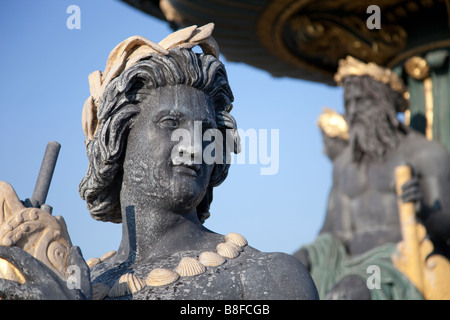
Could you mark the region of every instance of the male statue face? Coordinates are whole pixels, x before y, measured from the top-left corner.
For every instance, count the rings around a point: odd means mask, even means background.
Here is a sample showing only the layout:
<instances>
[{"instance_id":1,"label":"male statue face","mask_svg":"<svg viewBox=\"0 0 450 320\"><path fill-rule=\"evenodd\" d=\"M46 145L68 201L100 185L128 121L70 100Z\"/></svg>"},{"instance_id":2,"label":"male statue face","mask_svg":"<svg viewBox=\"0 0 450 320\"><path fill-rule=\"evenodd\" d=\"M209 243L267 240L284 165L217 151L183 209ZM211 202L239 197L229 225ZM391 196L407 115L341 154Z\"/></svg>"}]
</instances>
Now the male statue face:
<instances>
[{"instance_id":1,"label":"male statue face","mask_svg":"<svg viewBox=\"0 0 450 320\"><path fill-rule=\"evenodd\" d=\"M176 85L143 91L142 110L136 117L129 135L124 163L123 188L130 188L139 197L145 197L149 204L164 210L171 210L177 212L183 212L195 209L205 195L209 183L213 165L208 165L203 160L199 163L193 159L198 159L203 151L204 147L201 137L194 145L194 141L184 141L174 140L172 135L175 130L182 129L189 131L191 138L195 135L202 137L202 132L193 132L197 130L206 130L210 128L216 128L215 112L210 98L200 90L184 85ZM186 161L175 161L173 155L184 153L183 159L191 159ZM186 151L191 156L186 158ZM199 121L202 125L198 126Z\"/></svg>"},{"instance_id":2,"label":"male statue face","mask_svg":"<svg viewBox=\"0 0 450 320\"><path fill-rule=\"evenodd\" d=\"M344 98L346 114L346 119L349 125L350 133L358 124L362 124L362 117L376 107L376 104L372 97L366 92L363 89L359 82L350 80L344 82Z\"/></svg>"},{"instance_id":3,"label":"male statue face","mask_svg":"<svg viewBox=\"0 0 450 320\"><path fill-rule=\"evenodd\" d=\"M373 94L377 89L371 85L364 88L362 78L355 76L351 76L344 79L343 83L344 89L344 96L346 115L346 120L349 126L350 146L353 154L352 156L354 161L359 161L364 155L368 155L371 159L383 158L389 150L395 148L397 144L396 124L392 123L392 117L395 117L395 107L391 102L383 101L374 98ZM381 95L384 92L377 92ZM388 90L386 87L382 90Z\"/></svg>"}]
</instances>

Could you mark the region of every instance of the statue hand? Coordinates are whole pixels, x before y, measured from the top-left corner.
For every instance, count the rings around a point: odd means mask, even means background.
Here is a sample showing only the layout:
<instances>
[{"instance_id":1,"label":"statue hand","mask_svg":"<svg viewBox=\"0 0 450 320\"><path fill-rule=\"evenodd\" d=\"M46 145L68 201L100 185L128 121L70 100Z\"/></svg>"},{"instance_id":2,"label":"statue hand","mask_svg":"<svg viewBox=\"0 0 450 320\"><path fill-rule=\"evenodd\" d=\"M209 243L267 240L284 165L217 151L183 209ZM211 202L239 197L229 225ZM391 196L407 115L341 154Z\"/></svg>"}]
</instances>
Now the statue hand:
<instances>
[{"instance_id":1,"label":"statue hand","mask_svg":"<svg viewBox=\"0 0 450 320\"><path fill-rule=\"evenodd\" d=\"M74 266L79 280L78 284L63 280L40 261L25 251L17 247L10 247L0 246L0 257L8 261L13 265L21 272L25 279L25 283L21 284L14 281L4 279L0 279L0 298L4 299L19 300L25 299L40 300L48 299L49 300L72 300L91 299L92 295L90 280L89 269L84 260L78 247L71 247L69 251L67 266Z\"/></svg>"},{"instance_id":2,"label":"statue hand","mask_svg":"<svg viewBox=\"0 0 450 320\"><path fill-rule=\"evenodd\" d=\"M413 176L413 177L402 185L402 193L400 196L401 199L404 203L409 202L415 202L416 206L416 212L419 216L422 210L423 196L423 194L422 189L420 185L420 182L417 176Z\"/></svg>"},{"instance_id":3,"label":"statue hand","mask_svg":"<svg viewBox=\"0 0 450 320\"><path fill-rule=\"evenodd\" d=\"M402 185L402 192L401 196L400 196L403 202L418 202L422 201L423 197L423 196L421 188L420 183L417 177L413 177Z\"/></svg>"}]
</instances>

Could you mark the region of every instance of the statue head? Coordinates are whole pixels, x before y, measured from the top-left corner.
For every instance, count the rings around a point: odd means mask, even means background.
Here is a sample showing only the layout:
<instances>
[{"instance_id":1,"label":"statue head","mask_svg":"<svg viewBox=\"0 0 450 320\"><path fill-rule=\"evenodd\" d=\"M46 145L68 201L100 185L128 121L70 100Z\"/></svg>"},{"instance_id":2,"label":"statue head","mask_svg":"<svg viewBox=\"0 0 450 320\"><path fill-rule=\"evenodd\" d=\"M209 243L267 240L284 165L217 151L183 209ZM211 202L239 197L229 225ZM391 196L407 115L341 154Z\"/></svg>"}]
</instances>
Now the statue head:
<instances>
[{"instance_id":1,"label":"statue head","mask_svg":"<svg viewBox=\"0 0 450 320\"><path fill-rule=\"evenodd\" d=\"M124 176L124 166L133 166L133 181L138 183L140 169L150 174L149 179L141 182L149 184L149 188L161 189L167 181L164 176L158 176L161 172L161 166L165 166L172 159L156 160L150 163L134 157L126 157L127 152L142 153L145 146L139 146L139 139L133 131L135 127L145 128L144 118L148 121L154 119L158 128L173 129L173 123L185 111L188 116L206 120L212 126L223 132L224 136L232 134L235 142L232 147L223 148L223 157L226 158L230 152L238 152L238 140L235 121L229 113L232 107L233 95L228 83L226 71L223 65L218 59L218 47L211 35L213 26L210 24L200 28L194 26L177 31L158 44L149 41L141 37L131 37L120 44L111 52L104 73L98 71L90 75L91 96L87 99L83 112L83 128L87 139L86 144L89 163L87 172L80 184L80 195L84 199L93 218L102 221L121 222L122 217L120 201L120 192ZM199 220L203 222L209 215L209 207L212 200L213 189L224 181L228 173L229 165L225 162L211 165L206 174L208 180L195 200ZM147 159L161 152L162 146L154 145L146 146L151 154ZM164 144L164 136L142 137L144 144L151 140ZM156 120L156 110L163 109L167 117ZM204 52L200 54L190 50L197 45L201 46ZM187 171L199 168L188 163L183 170ZM134 146L129 146L128 141L129 135L133 136ZM187 153L189 148L195 149L195 146L184 146Z\"/></svg>"},{"instance_id":2,"label":"statue head","mask_svg":"<svg viewBox=\"0 0 450 320\"><path fill-rule=\"evenodd\" d=\"M407 92L402 80L389 69L383 68L373 63L365 63L348 56L345 60L341 60L335 78L338 84L342 85L344 89L345 117L349 127L350 142L353 152L353 160L358 160L365 154L371 157L383 157L387 151L396 147L398 143L398 134L407 131L406 127L398 120L397 113L405 111L408 107L408 101L405 97Z\"/></svg>"}]
</instances>

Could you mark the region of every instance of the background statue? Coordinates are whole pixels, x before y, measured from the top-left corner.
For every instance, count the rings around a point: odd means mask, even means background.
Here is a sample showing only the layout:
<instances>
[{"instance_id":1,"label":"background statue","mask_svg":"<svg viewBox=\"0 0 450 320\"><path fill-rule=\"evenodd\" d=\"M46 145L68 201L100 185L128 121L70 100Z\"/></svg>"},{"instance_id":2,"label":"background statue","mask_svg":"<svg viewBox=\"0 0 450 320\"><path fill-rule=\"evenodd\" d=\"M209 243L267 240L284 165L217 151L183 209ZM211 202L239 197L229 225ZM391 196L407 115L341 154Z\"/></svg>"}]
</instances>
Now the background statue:
<instances>
[{"instance_id":1,"label":"background statue","mask_svg":"<svg viewBox=\"0 0 450 320\"><path fill-rule=\"evenodd\" d=\"M211 35L213 24L199 28L193 26L177 31L157 44L140 37L132 37L119 44L110 54L104 72L96 71L89 76L91 95L86 101L83 111L83 122L89 166L79 190L93 218L123 224L123 237L118 251L89 263L91 269L87 273L84 261L79 261L79 267L83 272L82 282L86 285L80 290L83 298L105 299L317 299L317 290L306 268L294 257L281 253L263 253L249 246L243 236L232 232L224 236L206 229L201 223L208 217L213 189L225 180L229 170L228 153L240 151L235 119L230 115L233 98L224 66L218 59L218 47ZM201 138L208 129L219 131L225 138L215 140L216 163L195 160L202 157L210 144ZM15 297L22 297L20 287L31 283L11 285L11 281L0 280L0 292L8 292ZM19 260L14 254L16 248L3 248L0 257L13 262ZM62 283L56 281L51 287L53 296L58 296ZM178 130L189 133L193 140L174 135ZM197 45L203 48L204 54L195 53L190 49ZM61 298L80 298L68 290L69 294L61 294ZM38 289L48 283L32 282ZM42 273L46 266L41 266L34 274ZM46 298L44 293L35 296Z\"/></svg>"},{"instance_id":2,"label":"background statue","mask_svg":"<svg viewBox=\"0 0 450 320\"><path fill-rule=\"evenodd\" d=\"M416 211L417 218L424 224L437 252L448 254L447 240L450 233L449 213L450 201L448 195L450 191L450 158L446 150L438 143L426 140L424 136L405 126L398 120L396 115L407 108L402 81L390 71L371 64L365 64L349 57L341 62L335 79L344 87L345 115L349 128L349 144L334 161L332 188L329 195L326 218L318 237L312 244L302 247L295 255L310 269L322 298L337 299L408 299L421 298L420 294L407 278L392 265L391 256L395 251L396 244L402 240L395 187L395 167L408 164L414 172L414 177L403 185L402 202L417 202ZM381 279L380 288L370 290L367 285L371 265L379 267Z\"/></svg>"}]
</instances>

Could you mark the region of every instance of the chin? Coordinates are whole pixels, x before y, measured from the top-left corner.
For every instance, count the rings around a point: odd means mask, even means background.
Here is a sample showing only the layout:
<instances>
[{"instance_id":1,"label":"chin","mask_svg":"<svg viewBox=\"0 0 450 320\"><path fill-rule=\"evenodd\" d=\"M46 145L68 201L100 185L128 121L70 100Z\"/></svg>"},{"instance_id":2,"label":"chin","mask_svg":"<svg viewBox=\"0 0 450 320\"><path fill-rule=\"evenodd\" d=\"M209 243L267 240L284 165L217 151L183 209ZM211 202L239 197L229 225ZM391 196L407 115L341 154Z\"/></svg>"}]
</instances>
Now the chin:
<instances>
[{"instance_id":1,"label":"chin","mask_svg":"<svg viewBox=\"0 0 450 320\"><path fill-rule=\"evenodd\" d=\"M197 183L191 183L187 182L183 183L177 182L178 185L173 189L172 199L174 205L181 210L185 211L189 211L195 209L202 200L206 193L206 188L199 187Z\"/></svg>"}]
</instances>

